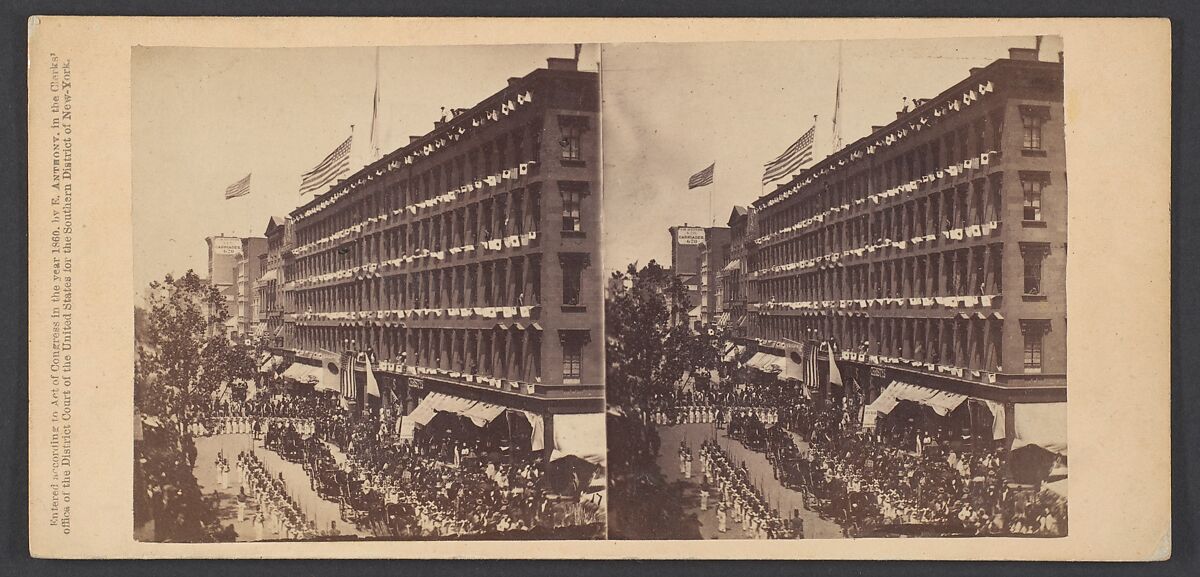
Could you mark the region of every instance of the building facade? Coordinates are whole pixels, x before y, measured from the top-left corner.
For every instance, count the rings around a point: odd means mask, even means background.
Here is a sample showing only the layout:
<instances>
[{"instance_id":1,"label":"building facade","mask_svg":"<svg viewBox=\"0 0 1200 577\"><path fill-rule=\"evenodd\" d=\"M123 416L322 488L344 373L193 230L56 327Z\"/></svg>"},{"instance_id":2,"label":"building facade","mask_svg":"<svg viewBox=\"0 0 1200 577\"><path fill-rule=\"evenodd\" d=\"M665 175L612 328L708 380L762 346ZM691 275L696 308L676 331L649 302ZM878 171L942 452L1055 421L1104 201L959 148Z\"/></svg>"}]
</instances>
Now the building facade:
<instances>
[{"instance_id":1,"label":"building facade","mask_svg":"<svg viewBox=\"0 0 1200 577\"><path fill-rule=\"evenodd\" d=\"M262 273L256 283L259 307L257 311L259 325L262 330L256 330L256 336L266 338L271 347L281 347L283 343L283 303L281 275L283 274L283 252L285 233L285 219L281 217L270 217L264 233L267 243L266 253L262 257Z\"/></svg>"},{"instance_id":2,"label":"building facade","mask_svg":"<svg viewBox=\"0 0 1200 577\"><path fill-rule=\"evenodd\" d=\"M255 334L258 323L258 307L256 303L259 296L255 286L265 264L266 238L262 237L241 238L241 251L235 269L237 295L235 307L236 311L237 337L246 343Z\"/></svg>"},{"instance_id":3,"label":"building facade","mask_svg":"<svg viewBox=\"0 0 1200 577\"><path fill-rule=\"evenodd\" d=\"M746 303L745 248L748 214L747 208L742 206L734 206L731 212L727 224L729 232L729 253L727 261L718 274L717 281L719 286L722 309L716 324L731 337L745 337L746 317Z\"/></svg>"},{"instance_id":4,"label":"building facade","mask_svg":"<svg viewBox=\"0 0 1200 577\"><path fill-rule=\"evenodd\" d=\"M1065 170L1062 63L1039 61L1033 51L1013 49L1009 57L970 72L969 77L823 160L754 203L745 257L750 282L748 336L781 355L794 343L829 343L846 377L870 397L891 381L911 383L988 402L996 419L1002 411L1011 438L1013 418L1030 404L1060 403L1066 399L1066 265L1067 177Z\"/></svg>"},{"instance_id":5,"label":"building facade","mask_svg":"<svg viewBox=\"0 0 1200 577\"><path fill-rule=\"evenodd\" d=\"M205 238L208 249L207 265L209 282L225 297L225 302L230 318L222 327L210 322L208 329L208 335L223 334L230 338L238 330L237 317L237 284L236 286L238 260L241 254L241 239L237 237L217 235ZM211 310L209 318L213 318Z\"/></svg>"},{"instance_id":6,"label":"building facade","mask_svg":"<svg viewBox=\"0 0 1200 577\"><path fill-rule=\"evenodd\" d=\"M705 236L704 227L685 225L669 227L671 254L671 271L685 286L688 299L688 306L685 312L687 325L696 329L701 323L701 297L700 258Z\"/></svg>"},{"instance_id":7,"label":"building facade","mask_svg":"<svg viewBox=\"0 0 1200 577\"><path fill-rule=\"evenodd\" d=\"M718 278L729 260L730 240L730 230L725 227L706 227L704 231L704 240L698 257L700 286L699 294L700 322L704 328L714 327L724 311L723 298Z\"/></svg>"},{"instance_id":8,"label":"building facade","mask_svg":"<svg viewBox=\"0 0 1200 577\"><path fill-rule=\"evenodd\" d=\"M456 109L426 134L382 157L292 212L295 245L284 256L289 306L296 307L294 332L285 331L285 344L302 363L321 364L329 352L366 351L377 360L374 369L381 385L406 415L430 391L523 412L539 419L534 446L551 453L555 444L554 422L584 414L596 415L602 425L603 399L602 276L598 250L601 208L598 74L578 71L576 60L551 58L547 66L518 79L470 109Z\"/></svg>"}]
</instances>

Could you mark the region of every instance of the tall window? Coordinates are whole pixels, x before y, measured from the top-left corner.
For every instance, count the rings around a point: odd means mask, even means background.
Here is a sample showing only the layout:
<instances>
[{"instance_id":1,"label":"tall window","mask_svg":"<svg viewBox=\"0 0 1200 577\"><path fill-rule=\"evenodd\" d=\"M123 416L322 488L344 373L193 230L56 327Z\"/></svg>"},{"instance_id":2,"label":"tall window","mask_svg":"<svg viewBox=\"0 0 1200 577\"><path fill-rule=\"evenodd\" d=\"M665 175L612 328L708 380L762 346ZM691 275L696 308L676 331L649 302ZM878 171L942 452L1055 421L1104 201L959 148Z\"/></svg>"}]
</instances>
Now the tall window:
<instances>
[{"instance_id":1,"label":"tall window","mask_svg":"<svg viewBox=\"0 0 1200 577\"><path fill-rule=\"evenodd\" d=\"M576 306L580 304L581 282L581 266L579 262L573 259L563 261L562 265L563 281L563 305Z\"/></svg>"},{"instance_id":2,"label":"tall window","mask_svg":"<svg viewBox=\"0 0 1200 577\"><path fill-rule=\"evenodd\" d=\"M1042 221L1042 198L1045 181L1039 178L1022 178L1021 183L1023 194L1023 220L1028 221Z\"/></svg>"},{"instance_id":3,"label":"tall window","mask_svg":"<svg viewBox=\"0 0 1200 577\"><path fill-rule=\"evenodd\" d=\"M583 133L587 130L587 119L583 117L567 116L559 116L560 136L560 159L570 161L583 161L581 146Z\"/></svg>"},{"instance_id":4,"label":"tall window","mask_svg":"<svg viewBox=\"0 0 1200 577\"><path fill-rule=\"evenodd\" d=\"M563 384L579 384L581 380L583 349L583 344L581 340L574 338L568 338L563 340Z\"/></svg>"},{"instance_id":5,"label":"tall window","mask_svg":"<svg viewBox=\"0 0 1200 577\"><path fill-rule=\"evenodd\" d=\"M1024 339L1024 345L1023 366L1025 374L1040 374L1043 370L1043 348L1044 326L1040 323L1029 323L1024 329L1023 333Z\"/></svg>"},{"instance_id":6,"label":"tall window","mask_svg":"<svg viewBox=\"0 0 1200 577\"><path fill-rule=\"evenodd\" d=\"M1043 295L1042 277L1043 261L1049 250L1049 245L1037 243L1021 243L1021 252L1023 261L1024 281L1024 295Z\"/></svg>"},{"instance_id":7,"label":"tall window","mask_svg":"<svg viewBox=\"0 0 1200 577\"><path fill-rule=\"evenodd\" d=\"M1028 107L1022 106L1020 110L1022 126L1022 150L1043 150L1043 126L1048 116L1048 109L1041 107Z\"/></svg>"},{"instance_id":8,"label":"tall window","mask_svg":"<svg viewBox=\"0 0 1200 577\"><path fill-rule=\"evenodd\" d=\"M583 196L588 192L587 184L582 182L559 182L559 188L562 204L562 231L581 232L581 204Z\"/></svg>"}]
</instances>

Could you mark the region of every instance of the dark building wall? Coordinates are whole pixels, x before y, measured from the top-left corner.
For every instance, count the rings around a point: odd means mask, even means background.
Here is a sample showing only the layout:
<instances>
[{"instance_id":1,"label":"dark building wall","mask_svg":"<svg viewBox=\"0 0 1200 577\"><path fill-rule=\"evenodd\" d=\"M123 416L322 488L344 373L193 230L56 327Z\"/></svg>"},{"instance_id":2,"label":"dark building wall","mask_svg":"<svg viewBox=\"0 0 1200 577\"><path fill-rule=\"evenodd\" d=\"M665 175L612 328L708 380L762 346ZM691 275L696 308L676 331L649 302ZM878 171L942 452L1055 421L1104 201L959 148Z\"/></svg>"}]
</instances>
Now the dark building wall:
<instances>
[{"instance_id":1,"label":"dark building wall","mask_svg":"<svg viewBox=\"0 0 1200 577\"><path fill-rule=\"evenodd\" d=\"M918 371L950 388L965 383L974 395L1007 400L1030 395L1043 399L1065 399L1066 336L1065 277L1067 204L1063 122L1062 64L1006 59L973 71L970 77L869 136L836 153L757 202L758 237L747 242L752 318L751 337L835 340L843 350L859 350L865 340L871 357L902 359L906 371ZM1029 331L1042 332L1041 370L1027 371L1024 362ZM920 177L957 162L978 158L986 153L988 162L925 183ZM1026 184L1041 182L1040 214L1027 219ZM1026 147L1024 118L1039 119L1041 141ZM1026 285L1026 262L1041 258L1040 281ZM935 113L935 109L974 91L979 97L960 102L952 112ZM947 231L968 231L973 225L986 225L985 234L946 238ZM966 297L954 306L927 306L926 298ZM868 197L917 179L913 188L873 200ZM961 369L962 375L930 370L923 363L943 364ZM904 128L908 133L888 146L888 138ZM927 242L911 243L913 236L933 235ZM846 253L868 245L877 247L862 254ZM891 245L886 241L905 241L906 247ZM980 95L985 82L993 89ZM913 126L932 120L919 131ZM779 269L803 262L804 267Z\"/></svg>"},{"instance_id":2,"label":"dark building wall","mask_svg":"<svg viewBox=\"0 0 1200 577\"><path fill-rule=\"evenodd\" d=\"M602 269L597 248L600 237L598 78L595 73L579 72L559 64L535 71L454 118L436 123L435 129L346 179L354 188L338 187L292 212L296 245L291 251L290 300L296 308L296 327L286 346L307 353L342 350L347 338L360 350L370 347L377 357L436 372L423 374L422 379L511 406L548 413L601 410L603 405ZM518 237L519 246L485 250L484 243ZM467 380L467 374L506 380L502 388ZM498 178L495 185L473 186L506 170L518 170L509 178ZM580 362L565 363L567 351L581 350ZM529 315L511 315L512 307L533 307ZM564 378L573 366L579 366L579 378ZM351 230L332 242L315 242ZM502 309L499 317L487 317L494 308ZM390 312L411 311L402 318ZM441 198L429 206L411 207ZM428 309L438 313L410 313Z\"/></svg>"}]
</instances>

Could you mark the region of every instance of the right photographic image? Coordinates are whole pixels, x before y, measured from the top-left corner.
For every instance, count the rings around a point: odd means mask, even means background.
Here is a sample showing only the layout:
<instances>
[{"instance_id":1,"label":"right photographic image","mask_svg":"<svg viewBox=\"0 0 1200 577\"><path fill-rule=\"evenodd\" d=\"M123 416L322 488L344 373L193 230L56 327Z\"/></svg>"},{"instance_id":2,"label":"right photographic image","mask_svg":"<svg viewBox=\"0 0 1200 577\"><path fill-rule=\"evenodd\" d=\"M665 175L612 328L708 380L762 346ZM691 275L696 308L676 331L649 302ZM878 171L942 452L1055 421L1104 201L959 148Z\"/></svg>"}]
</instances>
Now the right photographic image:
<instances>
[{"instance_id":1,"label":"right photographic image","mask_svg":"<svg viewBox=\"0 0 1200 577\"><path fill-rule=\"evenodd\" d=\"M1065 43L1057 36L678 44L606 44L601 53L607 431L608 533L610 539L763 539L927 537L1065 537L1068 533L1066 240L1068 218L1064 99Z\"/></svg>"}]
</instances>

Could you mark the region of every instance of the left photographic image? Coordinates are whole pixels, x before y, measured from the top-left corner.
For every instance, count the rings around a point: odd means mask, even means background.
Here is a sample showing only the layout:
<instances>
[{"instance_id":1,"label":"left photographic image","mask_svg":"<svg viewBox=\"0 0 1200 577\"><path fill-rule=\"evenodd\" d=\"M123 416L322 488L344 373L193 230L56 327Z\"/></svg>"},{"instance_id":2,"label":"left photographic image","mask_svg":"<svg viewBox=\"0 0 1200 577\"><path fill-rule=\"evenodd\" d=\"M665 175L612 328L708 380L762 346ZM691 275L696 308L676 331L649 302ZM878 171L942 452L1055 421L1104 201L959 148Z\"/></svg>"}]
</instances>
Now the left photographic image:
<instances>
[{"instance_id":1,"label":"left photographic image","mask_svg":"<svg viewBox=\"0 0 1200 577\"><path fill-rule=\"evenodd\" d=\"M133 502L135 538L148 542L604 539L607 527L602 266L600 262L600 94L598 45L546 45L250 49L138 47L132 49L132 214L135 347Z\"/></svg>"}]
</instances>

